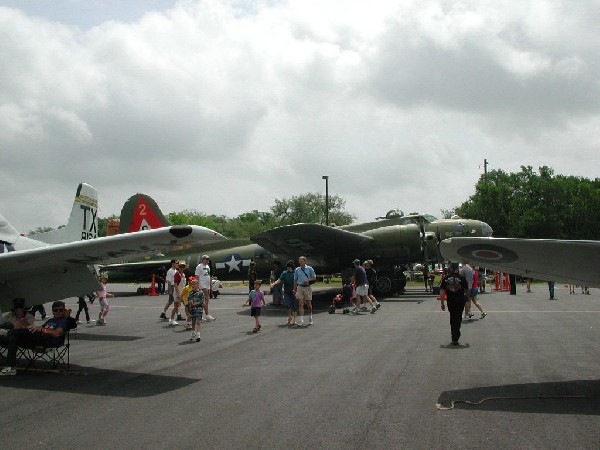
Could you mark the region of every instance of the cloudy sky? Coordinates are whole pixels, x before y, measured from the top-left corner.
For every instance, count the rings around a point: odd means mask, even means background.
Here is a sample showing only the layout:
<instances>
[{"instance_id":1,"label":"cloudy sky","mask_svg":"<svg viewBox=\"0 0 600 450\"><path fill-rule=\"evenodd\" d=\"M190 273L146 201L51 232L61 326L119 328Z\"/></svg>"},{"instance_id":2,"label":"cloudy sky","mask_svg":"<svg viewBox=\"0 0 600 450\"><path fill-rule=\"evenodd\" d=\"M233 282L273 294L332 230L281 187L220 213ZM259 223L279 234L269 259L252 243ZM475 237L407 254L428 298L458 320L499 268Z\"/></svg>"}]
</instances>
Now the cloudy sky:
<instances>
[{"instance_id":1,"label":"cloudy sky","mask_svg":"<svg viewBox=\"0 0 600 450\"><path fill-rule=\"evenodd\" d=\"M20 231L65 224L77 184L83 180L100 190L100 217L118 214L125 199L139 191L153 196L165 213L187 209L232 217L251 210L268 211L276 199L326 190L322 175L329 175L329 191L346 199L346 209L364 222L393 209L434 213L457 206L472 195L486 158L490 168L517 172L521 165L553 167L557 173L597 178L600 148L600 1L444 0L281 0L146 0L17 0L0 2L0 213Z\"/></svg>"}]
</instances>

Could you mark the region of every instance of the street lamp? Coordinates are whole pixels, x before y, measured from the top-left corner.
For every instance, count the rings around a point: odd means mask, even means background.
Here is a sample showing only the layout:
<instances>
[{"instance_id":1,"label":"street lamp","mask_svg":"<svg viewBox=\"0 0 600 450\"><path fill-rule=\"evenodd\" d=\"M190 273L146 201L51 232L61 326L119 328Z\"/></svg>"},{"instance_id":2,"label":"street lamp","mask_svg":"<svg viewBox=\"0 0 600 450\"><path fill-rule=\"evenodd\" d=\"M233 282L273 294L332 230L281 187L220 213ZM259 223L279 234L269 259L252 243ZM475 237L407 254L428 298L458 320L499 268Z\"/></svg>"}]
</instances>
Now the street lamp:
<instances>
[{"instance_id":1,"label":"street lamp","mask_svg":"<svg viewBox=\"0 0 600 450\"><path fill-rule=\"evenodd\" d=\"M326 188L325 207L325 216L326 224L328 227L329 223L329 201L328 188L328 184L329 176L325 175L321 178L325 180Z\"/></svg>"}]
</instances>

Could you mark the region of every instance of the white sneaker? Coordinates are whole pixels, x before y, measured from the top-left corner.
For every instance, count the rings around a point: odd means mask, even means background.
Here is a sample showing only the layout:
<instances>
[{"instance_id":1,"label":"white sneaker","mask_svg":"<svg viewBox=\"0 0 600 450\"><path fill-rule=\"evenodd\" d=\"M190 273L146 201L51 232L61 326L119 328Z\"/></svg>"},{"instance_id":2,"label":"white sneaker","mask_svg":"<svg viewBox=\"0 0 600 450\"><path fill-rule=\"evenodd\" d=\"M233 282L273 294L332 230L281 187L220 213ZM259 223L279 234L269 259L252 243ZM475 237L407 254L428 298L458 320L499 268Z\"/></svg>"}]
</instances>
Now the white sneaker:
<instances>
[{"instance_id":1,"label":"white sneaker","mask_svg":"<svg viewBox=\"0 0 600 450\"><path fill-rule=\"evenodd\" d=\"M197 336L197 333L196 332L192 332L191 335L190 340L192 341L196 340Z\"/></svg>"},{"instance_id":2,"label":"white sneaker","mask_svg":"<svg viewBox=\"0 0 600 450\"><path fill-rule=\"evenodd\" d=\"M82 322L81 320L77 320L77 324L79 325L83 323Z\"/></svg>"},{"instance_id":3,"label":"white sneaker","mask_svg":"<svg viewBox=\"0 0 600 450\"><path fill-rule=\"evenodd\" d=\"M305 325L303 321L299 321L298 323L297 321L297 326L300 327L305 327Z\"/></svg>"},{"instance_id":4,"label":"white sneaker","mask_svg":"<svg viewBox=\"0 0 600 450\"><path fill-rule=\"evenodd\" d=\"M206 320L208 321L212 321L217 320L212 316L210 315L206 315Z\"/></svg>"},{"instance_id":5,"label":"white sneaker","mask_svg":"<svg viewBox=\"0 0 600 450\"><path fill-rule=\"evenodd\" d=\"M91 319L87 321L87 324L95 323L96 321L95 319Z\"/></svg>"},{"instance_id":6,"label":"white sneaker","mask_svg":"<svg viewBox=\"0 0 600 450\"><path fill-rule=\"evenodd\" d=\"M311 317L309 317L308 325L309 323L309 325L313 325L313 318Z\"/></svg>"},{"instance_id":7,"label":"white sneaker","mask_svg":"<svg viewBox=\"0 0 600 450\"><path fill-rule=\"evenodd\" d=\"M174 320L170 320L169 323L169 325L173 325L174 326L178 325L178 322Z\"/></svg>"},{"instance_id":8,"label":"white sneaker","mask_svg":"<svg viewBox=\"0 0 600 450\"><path fill-rule=\"evenodd\" d=\"M0 372L0 376L9 376L16 375L16 368L12 367L4 367Z\"/></svg>"}]
</instances>

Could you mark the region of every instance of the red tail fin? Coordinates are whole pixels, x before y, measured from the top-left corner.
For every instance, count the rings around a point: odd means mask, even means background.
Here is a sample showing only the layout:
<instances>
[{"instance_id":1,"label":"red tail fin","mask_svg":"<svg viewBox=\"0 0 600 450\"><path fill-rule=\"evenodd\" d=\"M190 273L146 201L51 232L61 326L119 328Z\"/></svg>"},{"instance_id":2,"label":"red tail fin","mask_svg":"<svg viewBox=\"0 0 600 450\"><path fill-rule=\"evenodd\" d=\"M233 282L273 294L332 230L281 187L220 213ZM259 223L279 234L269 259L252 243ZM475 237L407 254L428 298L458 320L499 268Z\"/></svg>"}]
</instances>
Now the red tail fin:
<instances>
[{"instance_id":1,"label":"red tail fin","mask_svg":"<svg viewBox=\"0 0 600 450\"><path fill-rule=\"evenodd\" d=\"M154 200L150 197L144 194L135 194L126 201L121 211L120 224L120 233L126 233L169 226L171 225L163 214Z\"/></svg>"}]
</instances>

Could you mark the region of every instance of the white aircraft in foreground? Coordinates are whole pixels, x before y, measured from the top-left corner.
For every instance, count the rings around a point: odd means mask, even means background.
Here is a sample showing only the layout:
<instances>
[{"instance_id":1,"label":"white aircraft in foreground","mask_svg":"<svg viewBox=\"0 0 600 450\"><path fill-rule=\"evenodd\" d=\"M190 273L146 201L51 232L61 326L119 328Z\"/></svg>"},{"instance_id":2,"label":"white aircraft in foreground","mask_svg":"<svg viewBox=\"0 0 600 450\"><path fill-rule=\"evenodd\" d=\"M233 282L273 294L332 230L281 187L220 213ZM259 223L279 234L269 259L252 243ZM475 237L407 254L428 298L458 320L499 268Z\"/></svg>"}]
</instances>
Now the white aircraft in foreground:
<instances>
[{"instance_id":1,"label":"white aircraft in foreground","mask_svg":"<svg viewBox=\"0 0 600 450\"><path fill-rule=\"evenodd\" d=\"M67 227L36 235L34 239L22 236L0 215L0 313L11 308L13 297L23 297L30 306L71 297L98 290L100 286L92 265L107 264L184 249L202 244L226 239L219 233L201 226L174 226L107 237L97 238L98 226L97 214L98 204L98 192L88 184L82 183L78 187Z\"/></svg>"},{"instance_id":2,"label":"white aircraft in foreground","mask_svg":"<svg viewBox=\"0 0 600 450\"><path fill-rule=\"evenodd\" d=\"M466 262L489 269L497 270L540 280L553 281L591 287L600 287L600 241L582 240L524 239L514 238L457 237L453 237L441 242L441 251L444 258L455 261Z\"/></svg>"}]
</instances>

